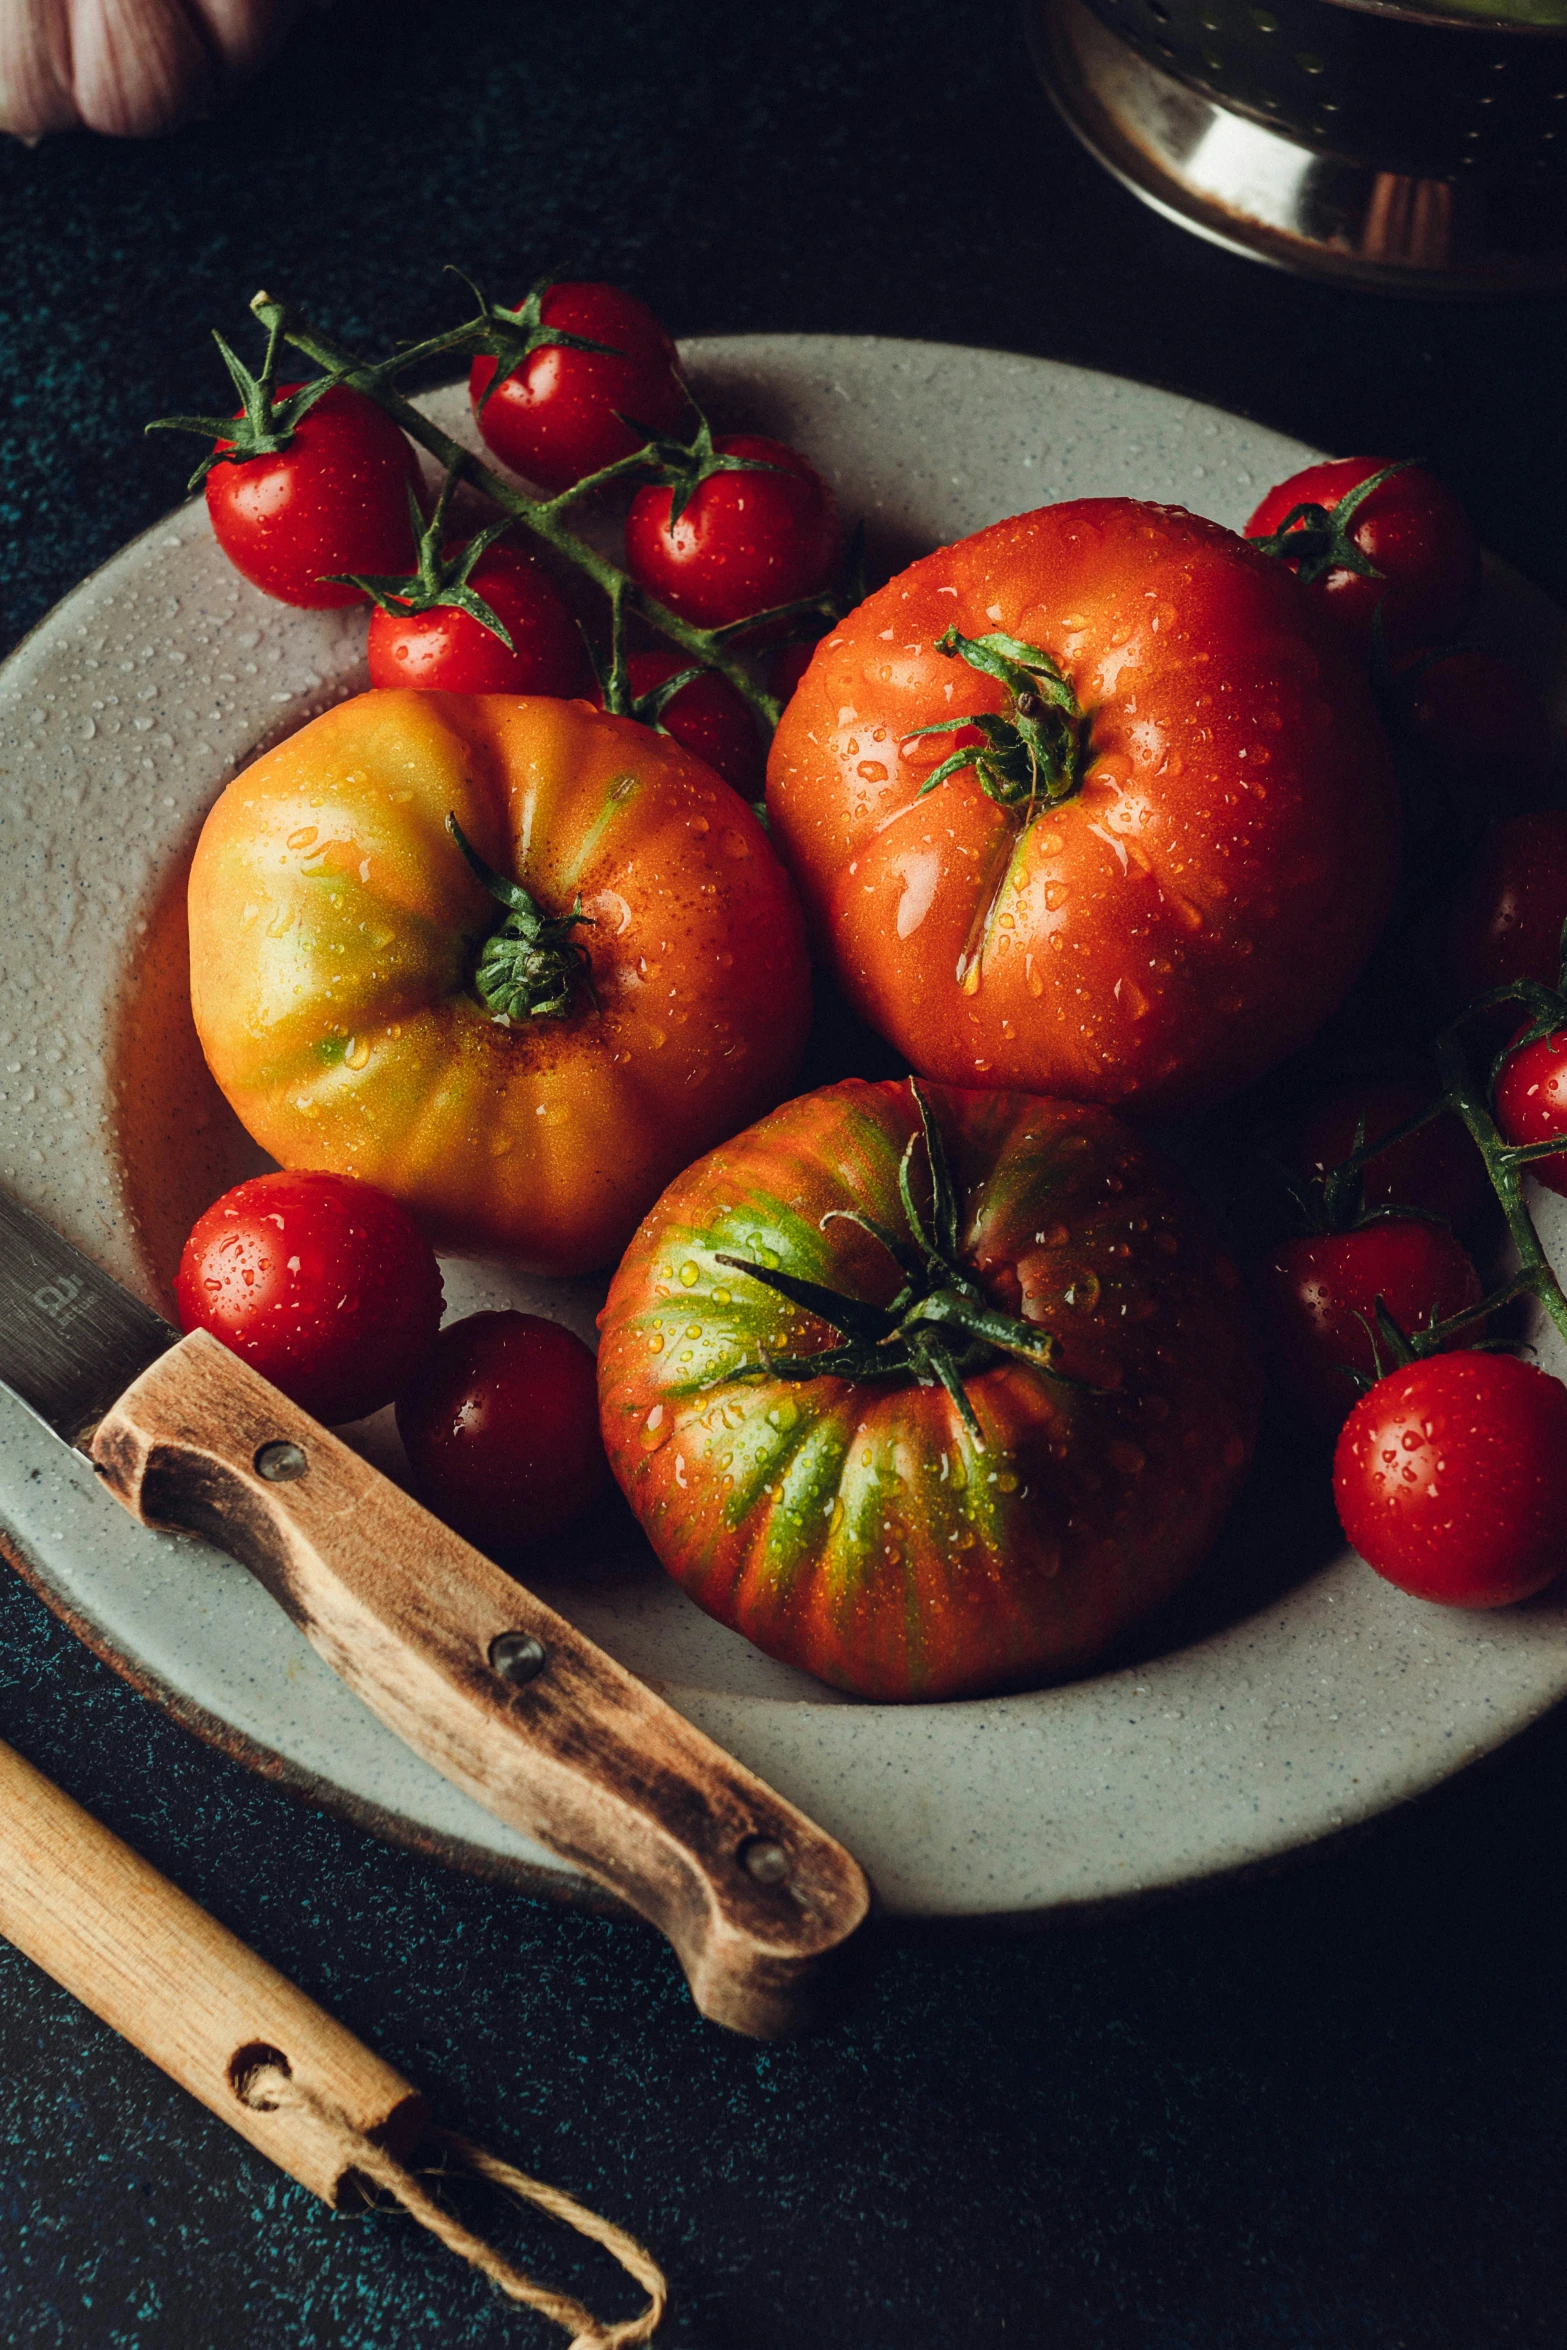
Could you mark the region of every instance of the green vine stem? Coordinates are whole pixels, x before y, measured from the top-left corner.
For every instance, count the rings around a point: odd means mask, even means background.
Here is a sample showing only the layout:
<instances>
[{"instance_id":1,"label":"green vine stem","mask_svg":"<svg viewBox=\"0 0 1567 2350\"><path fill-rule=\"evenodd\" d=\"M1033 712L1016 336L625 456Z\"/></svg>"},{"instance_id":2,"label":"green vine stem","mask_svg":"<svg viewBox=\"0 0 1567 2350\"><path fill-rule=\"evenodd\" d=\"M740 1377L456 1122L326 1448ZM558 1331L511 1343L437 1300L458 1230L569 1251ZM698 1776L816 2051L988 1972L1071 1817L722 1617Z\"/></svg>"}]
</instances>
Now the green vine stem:
<instances>
[{"instance_id":1,"label":"green vine stem","mask_svg":"<svg viewBox=\"0 0 1567 2350\"><path fill-rule=\"evenodd\" d=\"M366 363L263 290L249 306L270 337L278 337L329 373L332 379L368 396L409 436L594 581L609 599L631 605L660 634L727 679L771 730L777 724L781 708L729 649L735 628L702 629L681 618L570 529L563 516L574 501L632 471L645 459L640 451L548 500L533 500L442 431L393 386L392 378L431 358L472 351L474 321L405 348L384 363ZM764 622L810 610L831 616L825 598L814 598L749 618L741 625L748 631Z\"/></svg>"},{"instance_id":2,"label":"green vine stem","mask_svg":"<svg viewBox=\"0 0 1567 2350\"><path fill-rule=\"evenodd\" d=\"M1504 1141L1491 1114L1487 1090L1476 1083L1461 1031L1471 1016L1505 1002L1524 1002L1538 1010L1536 1000L1546 992L1524 981L1515 986L1497 989L1474 1002L1435 1042L1435 1053L1443 1090L1421 1114L1352 1153L1337 1173L1352 1177L1371 1160L1448 1112L1460 1118L1481 1156L1520 1261L1516 1274L1476 1305L1410 1336L1408 1343L1416 1356L1435 1352L1462 1329L1482 1321L1519 1297L1533 1297L1545 1308L1562 1339L1567 1344L1567 1297L1546 1256L1523 1196L1521 1175L1532 1160L1561 1155L1567 1145L1556 1140L1513 1147Z\"/></svg>"}]
</instances>

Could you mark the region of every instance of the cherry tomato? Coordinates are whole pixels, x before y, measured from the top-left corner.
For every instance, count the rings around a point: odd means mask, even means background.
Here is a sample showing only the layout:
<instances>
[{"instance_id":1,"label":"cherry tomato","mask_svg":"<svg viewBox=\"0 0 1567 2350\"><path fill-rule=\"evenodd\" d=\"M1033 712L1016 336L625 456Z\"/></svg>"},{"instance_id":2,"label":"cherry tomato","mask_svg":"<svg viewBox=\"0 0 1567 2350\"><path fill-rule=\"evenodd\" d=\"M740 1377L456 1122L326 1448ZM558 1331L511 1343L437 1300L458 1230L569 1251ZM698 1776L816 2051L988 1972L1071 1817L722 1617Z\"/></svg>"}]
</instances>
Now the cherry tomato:
<instances>
[{"instance_id":1,"label":"cherry tomato","mask_svg":"<svg viewBox=\"0 0 1567 2350\"><path fill-rule=\"evenodd\" d=\"M781 707L786 706L803 678L817 647L814 643L788 644L780 650L770 667L768 682L770 691Z\"/></svg>"},{"instance_id":2,"label":"cherry tomato","mask_svg":"<svg viewBox=\"0 0 1567 2350\"><path fill-rule=\"evenodd\" d=\"M636 493L626 520L627 564L633 576L673 610L701 627L720 627L822 590L830 578L838 547L837 511L829 488L803 457L783 444L759 435L728 435L713 441L718 454L758 460L773 471L714 472L701 482L675 522L670 524L673 494L669 487L650 485Z\"/></svg>"},{"instance_id":3,"label":"cherry tomato","mask_svg":"<svg viewBox=\"0 0 1567 2350\"><path fill-rule=\"evenodd\" d=\"M262 1175L228 1191L196 1221L182 1256L174 1288L183 1329L206 1329L301 1407L331 1425L357 1419L386 1405L415 1370L435 1339L442 1311L442 1283L435 1256L404 1207L368 1184L334 1173L298 1171Z\"/></svg>"},{"instance_id":4,"label":"cherry tomato","mask_svg":"<svg viewBox=\"0 0 1567 2350\"><path fill-rule=\"evenodd\" d=\"M1567 1027L1511 1051L1498 1074L1493 1094L1497 1126L1506 1142L1518 1146L1561 1139L1567 1147L1567 1031ZM1528 1173L1546 1188L1567 1196L1567 1149L1559 1156L1548 1156L1529 1164Z\"/></svg>"},{"instance_id":5,"label":"cherry tomato","mask_svg":"<svg viewBox=\"0 0 1567 2350\"><path fill-rule=\"evenodd\" d=\"M1459 1118L1447 1113L1367 1162L1362 1171L1363 1198L1368 1209L1390 1205L1417 1209L1462 1230L1475 1220L1493 1197L1484 1162ZM1337 1091L1314 1110L1303 1129L1294 1155L1299 1167L1318 1178L1344 1163L1355 1150L1357 1133L1363 1122L1365 1143L1372 1143L1410 1121L1430 1103L1436 1086L1413 1078L1359 1083Z\"/></svg>"},{"instance_id":6,"label":"cherry tomato","mask_svg":"<svg viewBox=\"0 0 1567 2350\"><path fill-rule=\"evenodd\" d=\"M538 310L542 324L610 347L598 353L549 344L539 347L483 401L498 364L492 356L473 360L469 389L484 440L508 466L550 491L560 491L636 450L646 437L638 426L669 433L680 425L688 405L674 344L650 309L631 295L601 282L561 282L545 290Z\"/></svg>"},{"instance_id":7,"label":"cherry tomato","mask_svg":"<svg viewBox=\"0 0 1567 2350\"><path fill-rule=\"evenodd\" d=\"M710 671L691 681L662 706L658 722L673 739L704 762L746 799L759 799L765 778L765 750L745 698L720 673ZM631 653L626 666L633 695L647 695L665 680L692 665L688 657L669 649Z\"/></svg>"},{"instance_id":8,"label":"cherry tomato","mask_svg":"<svg viewBox=\"0 0 1567 2350\"><path fill-rule=\"evenodd\" d=\"M1420 1361L1381 1380L1355 1405L1339 1437L1334 1464L1335 1499L1345 1534L1380 1575L1417 1597L1476 1609L1505 1605L1541 1591L1567 1564L1567 1387L1512 1356L1464 1350Z\"/></svg>"},{"instance_id":9,"label":"cherry tomato","mask_svg":"<svg viewBox=\"0 0 1567 2350\"><path fill-rule=\"evenodd\" d=\"M1408 725L1460 807L1485 820L1551 803L1552 736L1548 714L1527 673L1517 664L1478 650L1460 648L1402 678Z\"/></svg>"},{"instance_id":10,"label":"cherry tomato","mask_svg":"<svg viewBox=\"0 0 1567 2350\"><path fill-rule=\"evenodd\" d=\"M1273 1252L1260 1269L1253 1287L1269 1366L1283 1399L1325 1436L1336 1432L1356 1400L1356 1382L1347 1372L1374 1377L1376 1358L1367 1324L1374 1325L1379 1298L1402 1330L1412 1332L1479 1303L1484 1292L1473 1264L1451 1232L1420 1219L1378 1218L1352 1231L1296 1237ZM1454 1344L1472 1344L1479 1326L1455 1337Z\"/></svg>"},{"instance_id":11,"label":"cherry tomato","mask_svg":"<svg viewBox=\"0 0 1567 2350\"><path fill-rule=\"evenodd\" d=\"M582 636L567 606L541 567L520 551L498 544L480 556L467 584L497 614L513 640L512 652L475 617L453 605L438 605L421 612L372 611L368 651L371 684L378 688L410 687L465 693L507 692L569 697L582 691L588 673ZM442 550L448 558L460 550Z\"/></svg>"},{"instance_id":12,"label":"cherry tomato","mask_svg":"<svg viewBox=\"0 0 1567 2350\"><path fill-rule=\"evenodd\" d=\"M1515 817L1494 827L1485 837L1451 914L1447 942L1448 966L1459 1003L1492 989L1526 977L1552 987L1558 979L1562 931L1567 919L1567 812L1538 812Z\"/></svg>"},{"instance_id":13,"label":"cherry tomato","mask_svg":"<svg viewBox=\"0 0 1567 2350\"><path fill-rule=\"evenodd\" d=\"M215 536L231 562L253 586L290 605L318 609L342 608L366 601L361 590L329 580L327 574L389 575L408 572L415 554L407 496L422 494L422 479L412 445L371 399L343 385L323 394L296 425L287 447L274 455L215 465L206 477L205 496ZM300 387L278 386L279 399Z\"/></svg>"},{"instance_id":14,"label":"cherry tomato","mask_svg":"<svg viewBox=\"0 0 1567 2350\"><path fill-rule=\"evenodd\" d=\"M562 1531L609 1491L609 1474L599 1430L594 1356L575 1334L550 1320L512 1310L475 1313L443 1329L418 1374L397 1401L397 1424L420 1496L452 1528L486 1552L507 1553Z\"/></svg>"},{"instance_id":15,"label":"cherry tomato","mask_svg":"<svg viewBox=\"0 0 1567 2350\"><path fill-rule=\"evenodd\" d=\"M1370 492L1348 521L1347 537L1381 576L1370 578L1340 565L1325 569L1307 588L1362 652L1370 653L1374 613L1381 608L1385 652L1393 661L1458 634L1473 610L1481 587L1480 547L1462 507L1440 480L1416 466L1407 466ZM1389 459L1363 456L1322 462L1303 469L1269 492L1246 525L1247 538L1270 537L1280 531L1292 507L1309 502L1330 509L1390 463Z\"/></svg>"}]
</instances>

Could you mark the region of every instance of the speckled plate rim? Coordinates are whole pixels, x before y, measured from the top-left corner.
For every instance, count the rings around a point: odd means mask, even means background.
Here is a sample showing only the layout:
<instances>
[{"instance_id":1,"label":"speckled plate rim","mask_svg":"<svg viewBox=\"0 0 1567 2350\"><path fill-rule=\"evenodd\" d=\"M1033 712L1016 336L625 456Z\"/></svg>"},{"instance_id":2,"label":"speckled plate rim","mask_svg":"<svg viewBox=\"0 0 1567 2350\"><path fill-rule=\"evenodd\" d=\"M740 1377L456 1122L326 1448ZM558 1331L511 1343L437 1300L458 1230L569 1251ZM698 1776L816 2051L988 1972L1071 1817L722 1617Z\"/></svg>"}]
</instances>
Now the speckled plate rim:
<instances>
[{"instance_id":1,"label":"speckled plate rim","mask_svg":"<svg viewBox=\"0 0 1567 2350\"><path fill-rule=\"evenodd\" d=\"M1253 1866L1367 1821L1505 1742L1567 1694L1567 1606L1555 1601L1481 1618L1404 1601L1346 1554L1242 1623L1154 1662L1025 1696L907 1709L850 1703L768 1663L658 1582L549 1594L683 1710L857 1850L885 1908L914 1915L1021 1915L1100 1904ZM0 870L8 875L0 955L0 1178L145 1294L153 1286L125 1214L107 1036L151 908L218 787L257 743L362 682L358 619L267 606L222 565L199 505L158 523L62 601L0 668ZM1259 425L1169 392L1042 359L877 338L753 336L697 340L687 354L709 404L798 442L886 543L913 551L1056 496L1120 492L1185 504L1237 525L1266 485L1316 454ZM15 1402L0 1393L0 1547L80 1637L186 1725L304 1796L457 1866L601 1905L596 1889L448 1787L349 1697L248 1575L204 1546L137 1529ZM1567 676L1561 617L1537 591L1498 571L1489 590L1488 631L1532 660L1559 709ZM203 679L244 637L259 657L217 703ZM583 1327L593 1300L575 1284L550 1291L551 1307ZM195 630L212 658L174 671L173 634ZM452 1302L462 1312L496 1292L477 1274ZM104 716L111 671L147 683L136 686ZM449 430L465 413L456 392L433 395Z\"/></svg>"}]
</instances>

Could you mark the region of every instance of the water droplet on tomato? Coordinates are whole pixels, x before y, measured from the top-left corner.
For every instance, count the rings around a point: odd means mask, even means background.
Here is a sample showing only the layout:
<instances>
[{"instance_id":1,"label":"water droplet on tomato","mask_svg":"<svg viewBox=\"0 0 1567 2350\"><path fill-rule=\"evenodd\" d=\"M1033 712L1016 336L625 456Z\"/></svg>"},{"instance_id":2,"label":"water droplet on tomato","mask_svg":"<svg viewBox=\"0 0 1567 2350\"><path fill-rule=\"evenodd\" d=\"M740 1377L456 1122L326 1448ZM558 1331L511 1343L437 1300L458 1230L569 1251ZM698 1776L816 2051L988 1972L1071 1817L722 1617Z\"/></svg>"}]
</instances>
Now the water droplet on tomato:
<instances>
[{"instance_id":1,"label":"water droplet on tomato","mask_svg":"<svg viewBox=\"0 0 1567 2350\"><path fill-rule=\"evenodd\" d=\"M1096 1275L1091 1270L1074 1273L1063 1293L1064 1302L1078 1310L1093 1311L1099 1303L1102 1295L1101 1285Z\"/></svg>"},{"instance_id":2,"label":"water droplet on tomato","mask_svg":"<svg viewBox=\"0 0 1567 2350\"><path fill-rule=\"evenodd\" d=\"M656 1450L667 1441L673 1430L672 1418L661 1403L652 1407L643 1424L640 1434L640 1441L643 1449L650 1452Z\"/></svg>"},{"instance_id":3,"label":"water droplet on tomato","mask_svg":"<svg viewBox=\"0 0 1567 2350\"><path fill-rule=\"evenodd\" d=\"M689 1260L680 1266L678 1277L682 1285L689 1288L695 1285L700 1277L700 1267L693 1261Z\"/></svg>"},{"instance_id":4,"label":"water droplet on tomato","mask_svg":"<svg viewBox=\"0 0 1567 2350\"><path fill-rule=\"evenodd\" d=\"M732 858L739 859L749 858L751 851L750 844L742 833L736 829L727 829L722 836L722 845L726 854Z\"/></svg>"},{"instance_id":5,"label":"water droplet on tomato","mask_svg":"<svg viewBox=\"0 0 1567 2350\"><path fill-rule=\"evenodd\" d=\"M649 1350L655 1354L662 1352L665 1344L663 1333L655 1332L649 1339Z\"/></svg>"},{"instance_id":6,"label":"water droplet on tomato","mask_svg":"<svg viewBox=\"0 0 1567 2350\"><path fill-rule=\"evenodd\" d=\"M347 1042L343 1057L344 1063L348 1068L358 1071L366 1067L370 1059L370 1047L366 1040L350 1037Z\"/></svg>"},{"instance_id":7,"label":"water droplet on tomato","mask_svg":"<svg viewBox=\"0 0 1567 2350\"><path fill-rule=\"evenodd\" d=\"M709 820L704 816L698 815L689 819L689 828L694 834L701 835L705 834L710 830Z\"/></svg>"}]
</instances>

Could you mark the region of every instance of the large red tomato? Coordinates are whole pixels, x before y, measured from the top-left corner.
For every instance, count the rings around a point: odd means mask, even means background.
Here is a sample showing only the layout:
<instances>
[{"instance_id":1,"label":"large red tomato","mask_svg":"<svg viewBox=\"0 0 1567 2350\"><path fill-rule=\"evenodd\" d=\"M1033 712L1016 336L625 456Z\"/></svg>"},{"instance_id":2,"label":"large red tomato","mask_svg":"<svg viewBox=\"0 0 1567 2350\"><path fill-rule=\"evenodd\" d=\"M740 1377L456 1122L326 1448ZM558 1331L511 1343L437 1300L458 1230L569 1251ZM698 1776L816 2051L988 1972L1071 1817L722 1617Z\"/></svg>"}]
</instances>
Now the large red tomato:
<instances>
[{"instance_id":1,"label":"large red tomato","mask_svg":"<svg viewBox=\"0 0 1567 2350\"><path fill-rule=\"evenodd\" d=\"M1219 527L1178 510L1106 498L1065 503L1001 523L919 562L868 599L820 645L779 726L769 765L769 819L836 975L855 1008L926 1075L1183 1113L1235 1091L1305 1041L1345 992L1384 920L1395 875L1399 823L1388 758L1363 675L1288 571ZM933 783L955 752L980 758Z\"/></svg>"},{"instance_id":2,"label":"large red tomato","mask_svg":"<svg viewBox=\"0 0 1567 2350\"><path fill-rule=\"evenodd\" d=\"M612 1468L665 1566L703 1607L771 1653L839 1686L879 1699L940 1698L1035 1682L1081 1663L1188 1577L1210 1544L1250 1457L1260 1387L1236 1274L1182 1179L1103 1109L1031 1097L850 1081L789 1103L679 1176L641 1226L614 1279L603 1318L599 1370L603 1433Z\"/></svg>"}]
</instances>

